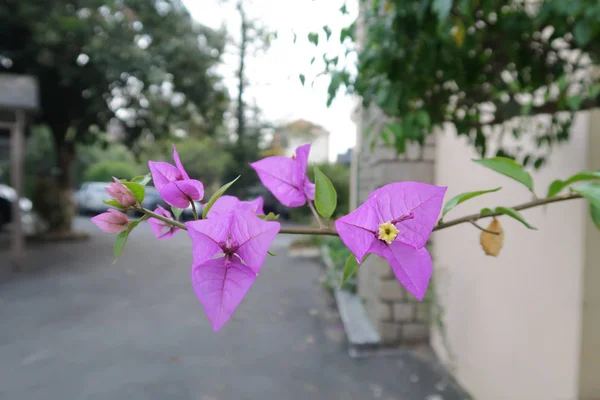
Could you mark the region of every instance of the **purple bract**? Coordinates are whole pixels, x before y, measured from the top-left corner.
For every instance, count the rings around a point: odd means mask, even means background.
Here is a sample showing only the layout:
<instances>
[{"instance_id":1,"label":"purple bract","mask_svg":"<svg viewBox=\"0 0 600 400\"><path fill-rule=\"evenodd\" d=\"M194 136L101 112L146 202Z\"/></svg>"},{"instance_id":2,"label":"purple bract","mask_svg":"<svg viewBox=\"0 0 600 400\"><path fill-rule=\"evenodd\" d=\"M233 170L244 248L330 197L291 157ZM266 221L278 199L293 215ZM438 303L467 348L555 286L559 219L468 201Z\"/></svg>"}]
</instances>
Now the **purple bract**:
<instances>
[{"instance_id":1,"label":"purple bract","mask_svg":"<svg viewBox=\"0 0 600 400\"><path fill-rule=\"evenodd\" d=\"M387 185L373 192L364 204L351 213L338 219L335 223L337 231L345 245L351 250L359 263L367 253L377 254L388 261L397 278L407 290L421 301L425 294L432 272L432 262L428 251L424 248L435 225L441 209L446 188L417 182L401 182Z\"/></svg>"},{"instance_id":2,"label":"purple bract","mask_svg":"<svg viewBox=\"0 0 600 400\"><path fill-rule=\"evenodd\" d=\"M250 164L252 168L256 171L260 180L283 205L290 207L299 207L314 199L315 189L315 185L308 180L307 173L307 167L310 144L306 144L297 148L294 157L274 156L266 158Z\"/></svg>"},{"instance_id":3,"label":"purple bract","mask_svg":"<svg viewBox=\"0 0 600 400\"><path fill-rule=\"evenodd\" d=\"M192 241L193 263L191 273L194 290L208 317L215 333L228 321L256 278L267 255L268 248L280 229L280 223L263 221L250 211L236 209L228 213L214 215L210 219L194 221L186 223L189 235Z\"/></svg>"}]
</instances>

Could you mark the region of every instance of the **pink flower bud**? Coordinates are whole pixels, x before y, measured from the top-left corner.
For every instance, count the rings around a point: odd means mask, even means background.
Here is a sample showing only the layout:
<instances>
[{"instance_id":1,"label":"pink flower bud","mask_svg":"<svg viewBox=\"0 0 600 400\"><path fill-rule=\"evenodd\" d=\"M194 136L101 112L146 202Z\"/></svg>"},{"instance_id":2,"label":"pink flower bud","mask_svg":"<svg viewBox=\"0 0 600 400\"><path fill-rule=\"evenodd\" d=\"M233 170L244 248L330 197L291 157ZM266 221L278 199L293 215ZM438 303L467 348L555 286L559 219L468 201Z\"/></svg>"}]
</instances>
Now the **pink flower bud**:
<instances>
[{"instance_id":1,"label":"pink flower bud","mask_svg":"<svg viewBox=\"0 0 600 400\"><path fill-rule=\"evenodd\" d=\"M108 194L115 200L123 206L128 207L135 205L137 202L131 191L125 186L116 178L113 177L114 182L109 184L105 189Z\"/></svg>"},{"instance_id":2,"label":"pink flower bud","mask_svg":"<svg viewBox=\"0 0 600 400\"><path fill-rule=\"evenodd\" d=\"M126 214L122 212L118 211L114 209L110 209L106 212L98 215L92 218L91 221L97 225L101 230L107 233L119 233L126 230L129 220Z\"/></svg>"}]
</instances>

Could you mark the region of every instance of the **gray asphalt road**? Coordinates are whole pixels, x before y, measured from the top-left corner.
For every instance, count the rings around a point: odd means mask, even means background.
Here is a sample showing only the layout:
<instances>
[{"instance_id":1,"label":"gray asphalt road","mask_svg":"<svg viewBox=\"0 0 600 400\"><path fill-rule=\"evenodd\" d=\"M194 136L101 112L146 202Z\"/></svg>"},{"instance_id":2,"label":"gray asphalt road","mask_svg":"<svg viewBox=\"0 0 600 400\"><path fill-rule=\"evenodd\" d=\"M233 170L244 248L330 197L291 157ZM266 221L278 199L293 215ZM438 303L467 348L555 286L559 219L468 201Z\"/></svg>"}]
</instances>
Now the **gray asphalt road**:
<instances>
[{"instance_id":1,"label":"gray asphalt road","mask_svg":"<svg viewBox=\"0 0 600 400\"><path fill-rule=\"evenodd\" d=\"M79 220L78 225L95 233L87 242L37 245L29 250L31 272L15 275L0 285L0 399L5 400L135 400L139 399L208 400L235 399L368 399L427 400L458 399L444 378L419 358L409 353L400 356L355 360L348 357L339 320L318 285L319 267L315 262L288 258L285 250L290 238L278 238L271 249L279 255L269 258L256 282L230 322L218 334L213 332L191 288L189 273L191 263L190 242L183 231L170 241L155 241L145 226L133 234L120 262L112 264L112 237L96 231L88 221ZM6 253L0 253L0 263L6 263Z\"/></svg>"}]
</instances>

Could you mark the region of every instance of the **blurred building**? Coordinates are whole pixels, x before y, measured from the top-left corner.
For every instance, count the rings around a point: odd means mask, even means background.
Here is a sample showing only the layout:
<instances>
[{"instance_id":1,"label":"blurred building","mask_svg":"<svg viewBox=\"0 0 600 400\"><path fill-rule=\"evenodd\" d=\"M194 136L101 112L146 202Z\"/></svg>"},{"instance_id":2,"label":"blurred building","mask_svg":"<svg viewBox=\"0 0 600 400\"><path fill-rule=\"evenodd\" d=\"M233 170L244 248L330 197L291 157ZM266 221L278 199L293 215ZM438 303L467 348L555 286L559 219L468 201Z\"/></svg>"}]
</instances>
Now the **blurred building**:
<instances>
[{"instance_id":1,"label":"blurred building","mask_svg":"<svg viewBox=\"0 0 600 400\"><path fill-rule=\"evenodd\" d=\"M329 160L329 132L322 127L305 120L297 120L281 127L274 132L271 147L269 151L272 155L277 154L290 157L294 155L296 147L306 144L312 144L309 159L309 163L327 163Z\"/></svg>"}]
</instances>

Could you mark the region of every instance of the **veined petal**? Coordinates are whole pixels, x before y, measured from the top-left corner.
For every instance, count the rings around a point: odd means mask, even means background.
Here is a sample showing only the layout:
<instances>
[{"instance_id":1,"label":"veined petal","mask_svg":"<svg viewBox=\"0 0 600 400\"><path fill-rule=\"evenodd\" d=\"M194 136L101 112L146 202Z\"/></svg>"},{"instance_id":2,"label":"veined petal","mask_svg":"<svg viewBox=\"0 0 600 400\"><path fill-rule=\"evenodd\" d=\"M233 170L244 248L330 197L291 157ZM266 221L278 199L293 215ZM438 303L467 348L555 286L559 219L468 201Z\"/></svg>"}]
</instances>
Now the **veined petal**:
<instances>
[{"instance_id":1,"label":"veined petal","mask_svg":"<svg viewBox=\"0 0 600 400\"><path fill-rule=\"evenodd\" d=\"M229 320L255 280L257 275L248 266L244 265L234 257L230 258L220 257L201 264L194 263L191 273L194 291L212 325L214 332L219 331L224 324Z\"/></svg>"},{"instance_id":2,"label":"veined petal","mask_svg":"<svg viewBox=\"0 0 600 400\"><path fill-rule=\"evenodd\" d=\"M304 193L308 200L314 200L315 196L316 185L308 180L308 177L305 178L304 187Z\"/></svg>"},{"instance_id":3,"label":"veined petal","mask_svg":"<svg viewBox=\"0 0 600 400\"><path fill-rule=\"evenodd\" d=\"M377 240L368 252L377 254L385 258L389 263L398 281L412 294L421 302L427 290L432 273L432 261L427 249L423 248L416 249L404 243L396 241L389 245Z\"/></svg>"},{"instance_id":4,"label":"veined petal","mask_svg":"<svg viewBox=\"0 0 600 400\"><path fill-rule=\"evenodd\" d=\"M127 229L127 225L129 221L127 215L124 213L113 209L109 209L108 211L100 214L90 219L98 228L107 233L119 233Z\"/></svg>"},{"instance_id":5,"label":"veined petal","mask_svg":"<svg viewBox=\"0 0 600 400\"><path fill-rule=\"evenodd\" d=\"M256 171L259 178L265 187L284 205L290 207L298 207L306 204L306 197L301 189L296 186L294 181L295 161L289 158L280 156L272 156L250 164L252 168Z\"/></svg>"},{"instance_id":6,"label":"veined petal","mask_svg":"<svg viewBox=\"0 0 600 400\"><path fill-rule=\"evenodd\" d=\"M186 180L190 179L189 175L188 175L183 166L180 159L178 152L177 152L175 144L172 145L173 151L173 158L175 162L177 168L181 176L181 179L185 179Z\"/></svg>"},{"instance_id":7,"label":"veined petal","mask_svg":"<svg viewBox=\"0 0 600 400\"><path fill-rule=\"evenodd\" d=\"M261 196L251 201L240 201L236 196L223 195L215 202L209 211L207 215L208 218L215 215L228 213L234 210L238 209L252 212L256 214L263 214L263 200Z\"/></svg>"},{"instance_id":8,"label":"veined petal","mask_svg":"<svg viewBox=\"0 0 600 400\"><path fill-rule=\"evenodd\" d=\"M280 229L280 224L275 221L264 221L249 211L234 211L231 215L230 240L233 248L237 248L236 253L242 260L247 265L257 274L260 270L270 245Z\"/></svg>"},{"instance_id":9,"label":"veined petal","mask_svg":"<svg viewBox=\"0 0 600 400\"><path fill-rule=\"evenodd\" d=\"M303 188L304 184L307 177L307 171L308 159L311 146L310 144L300 146L295 149L294 170L294 186L298 188Z\"/></svg>"},{"instance_id":10,"label":"veined petal","mask_svg":"<svg viewBox=\"0 0 600 400\"><path fill-rule=\"evenodd\" d=\"M248 204L248 209L256 214L264 214L264 208L263 210L264 204L264 199L260 196L255 199L250 201L245 202L243 202Z\"/></svg>"},{"instance_id":11,"label":"veined petal","mask_svg":"<svg viewBox=\"0 0 600 400\"><path fill-rule=\"evenodd\" d=\"M399 182L387 185L375 191L370 195L369 200L374 201L377 213L377 218L379 223L391 221L409 213L413 213L413 218L396 224L399 230L397 239L415 248L420 248L424 247L437 221L442 206L445 193L448 188L417 182Z\"/></svg>"},{"instance_id":12,"label":"veined petal","mask_svg":"<svg viewBox=\"0 0 600 400\"><path fill-rule=\"evenodd\" d=\"M182 181L173 181L164 186L159 192L162 198L171 206L184 209L188 207L190 203L190 200L202 199L196 185L192 183L192 180L184 180Z\"/></svg>"},{"instance_id":13,"label":"veined petal","mask_svg":"<svg viewBox=\"0 0 600 400\"><path fill-rule=\"evenodd\" d=\"M168 163L164 162L159 162L149 161L148 164L151 172L153 183L157 190L160 191L166 185L170 182L180 179L181 175L178 169L174 166Z\"/></svg>"},{"instance_id":14,"label":"veined petal","mask_svg":"<svg viewBox=\"0 0 600 400\"><path fill-rule=\"evenodd\" d=\"M148 222L154 234L157 239L167 239L172 237L180 228L175 227L155 218L149 218ZM161 215L170 219L173 219L172 214L167 210L160 206L158 206L154 211L154 213Z\"/></svg>"},{"instance_id":15,"label":"veined petal","mask_svg":"<svg viewBox=\"0 0 600 400\"><path fill-rule=\"evenodd\" d=\"M376 239L376 235L378 224L373 203L368 200L351 213L336 220L335 223L336 229L341 239L354 255L359 263L363 260L362 259Z\"/></svg>"},{"instance_id":16,"label":"veined petal","mask_svg":"<svg viewBox=\"0 0 600 400\"><path fill-rule=\"evenodd\" d=\"M223 247L226 244L231 223L231 219L230 215L218 215L210 219L187 222L188 234L192 241L192 249L193 261L195 265L202 264L216 255L223 252Z\"/></svg>"}]
</instances>

